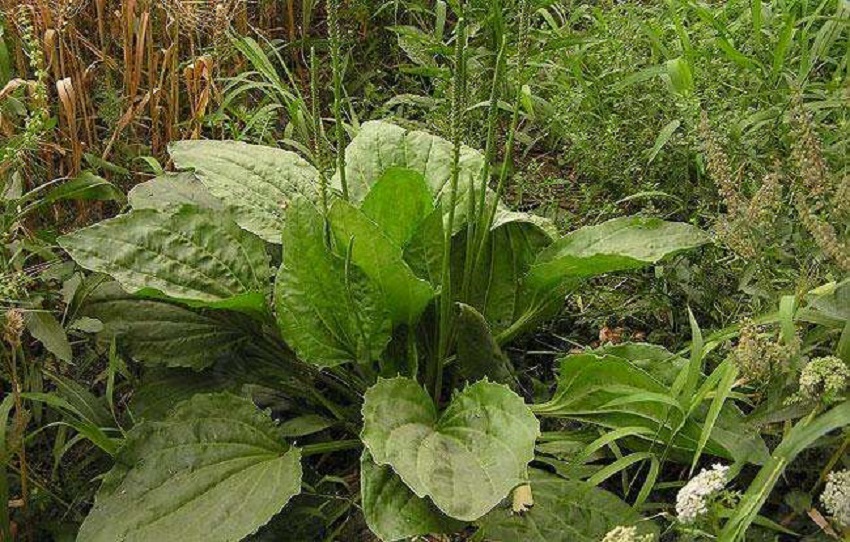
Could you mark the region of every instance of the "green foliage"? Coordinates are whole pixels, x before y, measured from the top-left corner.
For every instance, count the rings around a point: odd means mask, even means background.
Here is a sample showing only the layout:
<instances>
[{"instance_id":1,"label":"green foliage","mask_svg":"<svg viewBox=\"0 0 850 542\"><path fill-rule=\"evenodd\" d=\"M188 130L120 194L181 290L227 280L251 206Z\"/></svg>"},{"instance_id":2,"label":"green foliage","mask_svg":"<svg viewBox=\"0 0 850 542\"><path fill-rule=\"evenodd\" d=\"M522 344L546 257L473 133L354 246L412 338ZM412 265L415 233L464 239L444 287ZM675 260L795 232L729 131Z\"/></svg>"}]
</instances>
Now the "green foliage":
<instances>
[{"instance_id":1,"label":"green foliage","mask_svg":"<svg viewBox=\"0 0 850 542\"><path fill-rule=\"evenodd\" d=\"M559 387L549 402L534 409L540 415L561 416L594 423L613 430L640 427L647 429L634 435L654 443L663 442L665 447L659 452L668 453L667 447L682 451L697 452L704 447L711 455L761 464L767 456L764 444L747 433L739 412L731 405L724 405L726 396L721 394L722 378L713 375L705 379L697 396L704 398L711 392L720 398L717 409L713 407L706 412L701 409L701 404L691 394L677 399L673 393L674 381L665 379L663 373L652 374L638 365L642 361L652 361L652 371L664 370L664 365L678 363L679 379L687 370L687 366L670 353L654 359L621 348L615 351L620 355L604 351L568 356L561 361L559 373ZM702 427L708 427L708 432L700 431ZM639 349L644 345L633 345Z\"/></svg>"},{"instance_id":2,"label":"green foliage","mask_svg":"<svg viewBox=\"0 0 850 542\"><path fill-rule=\"evenodd\" d=\"M541 47L539 57L542 67L535 91L550 103L555 111L551 133L566 144L565 161L588 179L629 194L655 187L691 200L703 194L693 188L701 170L698 145L693 133L699 120L696 105L706 109L740 156L761 176L769 170L773 157L788 151L784 130L778 126L795 91L800 91L823 124L828 154L840 162L842 133L847 134L841 118L841 82L846 76L846 1L828 1L803 3L733 1L711 6L685 1L639 5L626 3L603 9L585 4L563 13L554 7L546 9L547 23L542 29L550 43L561 43L561 48Z\"/></svg>"},{"instance_id":3,"label":"green foliage","mask_svg":"<svg viewBox=\"0 0 850 542\"><path fill-rule=\"evenodd\" d=\"M346 259L331 252L325 246L325 224L318 210L305 200L297 199L289 211L290 221L284 228L283 239L284 244L283 259L275 281L275 301L278 323L284 337L303 358L323 367L353 361L367 363L378 358L390 339L390 322L389 311L380 296L378 286L359 270L347 268Z\"/></svg>"},{"instance_id":4,"label":"green foliage","mask_svg":"<svg viewBox=\"0 0 850 542\"><path fill-rule=\"evenodd\" d=\"M611 271L637 268L706 242L704 234L690 226L634 219L618 220L615 234L601 235L610 223L576 232L553 242L554 228L544 219L508 210L479 180L482 156L469 148L461 151L462 188L446 191L452 175L452 145L444 140L383 122L366 123L346 152L352 202L336 192L329 194L327 211L315 207L315 172L288 152L254 146L207 142L174 144L175 161L195 173L154 179L131 193L134 210L60 238L59 243L82 266L116 279L89 286L79 312L134 360L149 366L165 366L144 380L136 406L145 420L130 431L81 534L82 538L143 537L178 528L190 539L198 507L227 508L234 498L249 501L221 527L222 539L248 534L268 520L296 492L301 466L282 438L306 438L305 456L365 447L360 462L365 521L387 541L437 531L451 532L485 515L526 480L539 431L539 422L516 391L516 371L501 344L528 330L559 301L563 285ZM298 407L286 409L289 422L273 430L248 400L203 393L257 383L279 396L298 400ZM239 441L259 442L235 421L244 419L278 447L228 459L227 465L248 464L225 478L217 443L227 441L234 454L245 452ZM444 317L458 331L441 358L431 342ZM253 501L271 477L270 469L287 480L262 507ZM271 307L267 304L273 246L283 243ZM438 312L438 290L458 311ZM198 448L190 456L171 450L174 442ZM458 388L444 405L443 392L450 381ZM476 262L474 247L483 226L483 248ZM193 503L169 514L175 498ZM709 440L707 453L726 453ZM452 290L441 290L442 281L451 276ZM269 201L285 203L272 212ZM242 483L258 488L245 494Z\"/></svg>"},{"instance_id":5,"label":"green foliage","mask_svg":"<svg viewBox=\"0 0 850 542\"><path fill-rule=\"evenodd\" d=\"M296 194L315 200L317 196L318 172L295 153L278 149L230 141L181 141L173 144L170 150L171 157L178 168L192 170L211 195L221 200L226 207L232 210L235 221L244 229L271 243L279 242L280 230L286 208Z\"/></svg>"},{"instance_id":6,"label":"green foliage","mask_svg":"<svg viewBox=\"0 0 850 542\"><path fill-rule=\"evenodd\" d=\"M285 444L274 422L256 409L250 401L226 394L201 394L182 404L161 422L147 422L137 426L129 433L112 470L108 473L98 494L95 506L81 528L78 539L84 541L172 539L195 540L240 540L263 525L300 491L301 479L300 451Z\"/></svg>"},{"instance_id":7,"label":"green foliage","mask_svg":"<svg viewBox=\"0 0 850 542\"><path fill-rule=\"evenodd\" d=\"M528 477L534 492L534 507L527 514L517 514L505 507L498 507L478 521L485 539L502 542L519 539L531 542L565 542L569 541L594 542L600 540L615 527L639 524L641 533L651 533L655 530L650 522L640 523L642 518L634 509L613 494L586 483L567 479L532 468Z\"/></svg>"},{"instance_id":8,"label":"green foliage","mask_svg":"<svg viewBox=\"0 0 850 542\"><path fill-rule=\"evenodd\" d=\"M223 312L205 312L168 301L155 299L143 299L127 294L116 282L104 282L89 295L81 313L103 323L102 336L117 338L125 351L134 359L150 365L162 365L170 367L186 367L198 370L206 368L220 360L227 360L236 356L247 337L234 318Z\"/></svg>"},{"instance_id":9,"label":"green foliage","mask_svg":"<svg viewBox=\"0 0 850 542\"><path fill-rule=\"evenodd\" d=\"M732 541L846 534L829 506L820 518L817 496L830 471L847 467L848 281L800 236L841 239L842 183L823 176L844 166L847 2L533 3L529 1L346 3L330 0L324 7L330 40L312 42L315 2L301 3L301 22L292 2L263 6L261 20L288 12L286 41L237 34L217 42L211 56L190 39L197 61L185 73L193 121L150 136L161 150L174 132L193 139L169 144L170 156L142 157L155 176L124 195L108 180L87 172L31 189L18 170L3 173L3 296L17 308L3 317L0 377L9 393L0 408L4 500L27 505L0 515L0 532L5 538L18 520L36 517L36 540L80 520L98 461L111 461L79 540L311 540L409 539L437 533L470 540L655 540L664 524L663 539ZM110 179L130 172L105 160L109 151L180 117L171 61L160 64L169 75L118 122L123 96L112 91L117 128L102 158L86 155ZM46 106L30 113L14 83L0 94L4 133L28 117L26 151L53 121ZM120 215L61 237L39 226L71 209L75 228L107 209ZM37 78L34 97L44 102L46 73L33 32L23 29ZM748 264L732 237L761 231L758 265ZM61 528L38 525L42 502L60 503ZM813 196L803 230L783 210ZM736 255L729 256L698 226L712 223ZM0 40L0 83L11 78L10 56ZM789 183L775 162L791 150L795 168ZM195 139L232 137L271 146ZM102 131L84 110L85 132ZM20 156L17 137L0 152ZM229 78L226 62L234 61L243 72ZM26 456L36 447L38 464L28 469ZM303 61L309 46L309 98ZM163 48L164 59L183 59L176 50ZM74 261L60 264L57 243ZM327 72L316 55L328 48ZM323 93L335 98L323 112ZM840 243L828 253L840 262ZM818 232L832 218L834 232ZM156 16L146 30L156 37Z\"/></svg>"},{"instance_id":10,"label":"green foliage","mask_svg":"<svg viewBox=\"0 0 850 542\"><path fill-rule=\"evenodd\" d=\"M394 243L385 230L378 224L370 219L363 211L344 201L338 200L331 207L328 217L330 228L338 245L348 249L347 258L378 286L394 324L406 323L411 324L416 322L435 293L426 281L417 277L403 259L402 247ZM413 230L418 223L414 216L413 225Z\"/></svg>"},{"instance_id":11,"label":"green foliage","mask_svg":"<svg viewBox=\"0 0 850 542\"><path fill-rule=\"evenodd\" d=\"M463 529L464 523L447 517L436 507L430 499L417 496L390 466L380 466L375 463L368 450L364 450L360 465L361 491L363 502L363 513L371 531L384 541L401 540L424 533L450 533Z\"/></svg>"},{"instance_id":12,"label":"green foliage","mask_svg":"<svg viewBox=\"0 0 850 542\"><path fill-rule=\"evenodd\" d=\"M563 280L585 278L611 272L637 268L657 262L661 259L682 250L705 244L709 240L708 236L695 227L684 224L668 223L658 219L622 218L612 220L599 225L582 228L560 239L538 255L529 273L528 282L537 287L544 288Z\"/></svg>"},{"instance_id":13,"label":"green foliage","mask_svg":"<svg viewBox=\"0 0 850 542\"><path fill-rule=\"evenodd\" d=\"M134 209L151 209L164 210L170 207L189 204L208 209L223 210L223 205L219 200L211 196L204 186L192 172L182 172L174 174L165 174L143 183L138 184L131 189L128 195L129 204Z\"/></svg>"},{"instance_id":14,"label":"green foliage","mask_svg":"<svg viewBox=\"0 0 850 542\"><path fill-rule=\"evenodd\" d=\"M136 210L76 232L59 240L60 245L82 265L90 270L112 275L129 293L147 292L210 306L261 309L269 275L269 263L262 241L219 214L193 205L163 211L149 210Z\"/></svg>"},{"instance_id":15,"label":"green foliage","mask_svg":"<svg viewBox=\"0 0 850 542\"><path fill-rule=\"evenodd\" d=\"M538 423L522 399L505 387L497 384L481 381L454 395L450 404L439 417L427 392L413 380L402 378L380 380L365 394L363 410L364 425L362 439L377 464L391 466L418 497L429 497L437 507L450 516L466 520L476 520L497 504L508 492L526 480L526 466L533 457L533 450L538 431Z\"/></svg>"}]
</instances>

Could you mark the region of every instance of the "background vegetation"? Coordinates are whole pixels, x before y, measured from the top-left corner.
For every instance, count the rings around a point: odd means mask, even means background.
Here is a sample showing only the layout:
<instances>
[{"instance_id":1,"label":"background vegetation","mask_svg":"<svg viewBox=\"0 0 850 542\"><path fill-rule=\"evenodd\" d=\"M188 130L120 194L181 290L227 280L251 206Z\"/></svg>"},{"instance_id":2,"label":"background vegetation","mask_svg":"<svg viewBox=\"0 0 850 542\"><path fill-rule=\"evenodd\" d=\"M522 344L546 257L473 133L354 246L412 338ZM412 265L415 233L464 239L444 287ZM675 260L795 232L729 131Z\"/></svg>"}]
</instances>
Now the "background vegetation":
<instances>
[{"instance_id":1,"label":"background vegetation","mask_svg":"<svg viewBox=\"0 0 850 542\"><path fill-rule=\"evenodd\" d=\"M732 362L738 370L726 393L772 450L788 454L783 476L767 483L758 467L736 468L734 488L724 495L715 524L687 530L673 520L676 491L692 476L688 468L667 462L653 478L651 498L635 500L630 481L647 479L643 462L595 480L655 521L666 540L725 538L753 502L761 515L746 534L749 540L840 540L842 527L818 499L830 472L850 468L847 421L797 449L789 444L799 420L809 420L846 401L849 363L850 181L847 173L850 3L845 0L655 1L639 2L501 1L353 0L340 3L338 56L324 1L0 0L0 173L2 193L0 292L4 321L0 442L4 468L0 539L73 539L88 511L113 452L156 387L157 369L145 368L80 305L93 276L67 258L56 237L122 212L131 188L173 169L168 145L182 139L231 139L294 150L323 172L333 172L335 158L368 120L385 119L451 139L459 14L467 24L464 144L485 149L491 92L497 84L495 171L509 172L505 198L512 207L550 217L562 233L629 214L686 222L713 233L714 243L642 271L593 279L565 299L556 318L506 349L518 372L519 390L529 401L550 399L563 355L632 341L659 344L688 358L701 331L707 346L699 354L707 375ZM287 517L271 523L256 539L368 539L358 500L348 489L358 486L356 470L321 478L318 469L293 513L307 534L291 531ZM831 369L844 384L806 389L798 380L812 360L831 358L844 364ZM556 471L600 437L595 433L576 440L542 443ZM580 457L599 469L623 457L615 439ZM557 420L543 431L589 430L582 422ZM287 407L277 396L259 400L281 418ZM493 81L500 51L510 69ZM341 85L334 82L333 60L341 62ZM524 9L529 31L516 35ZM317 462L344 460L318 455Z\"/></svg>"}]
</instances>

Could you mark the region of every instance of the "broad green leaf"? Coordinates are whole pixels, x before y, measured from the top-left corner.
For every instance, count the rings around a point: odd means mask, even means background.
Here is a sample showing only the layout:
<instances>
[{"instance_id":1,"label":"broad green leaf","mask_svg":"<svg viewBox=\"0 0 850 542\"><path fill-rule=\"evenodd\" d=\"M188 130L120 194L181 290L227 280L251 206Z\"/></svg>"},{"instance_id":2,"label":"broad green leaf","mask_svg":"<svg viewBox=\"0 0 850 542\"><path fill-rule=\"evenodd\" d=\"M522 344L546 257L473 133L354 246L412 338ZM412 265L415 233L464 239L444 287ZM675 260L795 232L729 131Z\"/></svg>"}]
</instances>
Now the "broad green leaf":
<instances>
[{"instance_id":1,"label":"broad green leaf","mask_svg":"<svg viewBox=\"0 0 850 542\"><path fill-rule=\"evenodd\" d=\"M366 362L377 360L390 338L390 319L378 286L355 266L347 266L345 261L332 253L325 243L325 223L318 211L310 202L299 198L293 201L283 233L283 259L275 284L275 301L277 320L283 337L306 361L321 366L331 366L351 361Z\"/></svg>"},{"instance_id":2,"label":"broad green leaf","mask_svg":"<svg viewBox=\"0 0 850 542\"><path fill-rule=\"evenodd\" d=\"M81 267L110 275L127 291L133 293L143 292L159 293L175 299L223 308L244 306L259 310L264 307L264 295L270 273L269 260L262 241L214 211L191 206L184 206L167 211L141 210L131 212L60 237L58 242Z\"/></svg>"},{"instance_id":3,"label":"broad green leaf","mask_svg":"<svg viewBox=\"0 0 850 542\"><path fill-rule=\"evenodd\" d=\"M49 312L41 310L32 310L24 312L24 320L26 328L35 339L42 343L45 349L62 361L71 362L72 358L72 350L65 331L62 326L53 315Z\"/></svg>"},{"instance_id":4,"label":"broad green leaf","mask_svg":"<svg viewBox=\"0 0 850 542\"><path fill-rule=\"evenodd\" d=\"M154 209L163 210L188 204L219 211L225 209L221 201L212 196L192 172L180 172L165 174L135 186L129 191L128 198L130 204L133 209Z\"/></svg>"},{"instance_id":5,"label":"broad green leaf","mask_svg":"<svg viewBox=\"0 0 850 542\"><path fill-rule=\"evenodd\" d=\"M241 382L224 378L213 369L198 371L190 369L178 368L150 367L145 369L135 389L129 406L135 420L163 420L175 406L199 394L213 393L225 391L236 393L241 386Z\"/></svg>"},{"instance_id":6,"label":"broad green leaf","mask_svg":"<svg viewBox=\"0 0 850 542\"><path fill-rule=\"evenodd\" d=\"M103 331L103 325L101 321L97 319L88 317L82 317L71 322L68 327L69 329L86 333L97 333Z\"/></svg>"},{"instance_id":7,"label":"broad green leaf","mask_svg":"<svg viewBox=\"0 0 850 542\"><path fill-rule=\"evenodd\" d=\"M382 379L366 392L363 407L364 425L361 438L378 465L389 465L417 496L430 498L438 508L451 517L464 520L475 520L490 510L514 488L525 480L527 464L533 459L535 441L539 433L539 424L521 398L504 386L483 380L469 386L455 395L447 409L439 416L429 395L416 381L404 378Z\"/></svg>"},{"instance_id":8,"label":"broad green leaf","mask_svg":"<svg viewBox=\"0 0 850 542\"><path fill-rule=\"evenodd\" d=\"M435 290L440 287L443 256L443 248L445 238L441 207L438 207L427 216L419 225L404 249L403 258L418 277L427 280Z\"/></svg>"},{"instance_id":9,"label":"broad green leaf","mask_svg":"<svg viewBox=\"0 0 850 542\"><path fill-rule=\"evenodd\" d=\"M611 272L640 268L657 262L666 256L707 243L710 239L707 234L695 227L682 223L666 222L656 218L624 217L611 220L595 226L584 227L564 236L539 254L528 275L528 284L537 289L546 289L554 286L566 279L587 278Z\"/></svg>"},{"instance_id":10,"label":"broad green leaf","mask_svg":"<svg viewBox=\"0 0 850 542\"><path fill-rule=\"evenodd\" d=\"M457 332L457 371L462 378L470 382L474 382L486 378L498 382L509 384L513 381L510 362L500 349L484 317L472 307L462 303L458 303L459 313L456 320Z\"/></svg>"},{"instance_id":11,"label":"broad green leaf","mask_svg":"<svg viewBox=\"0 0 850 542\"><path fill-rule=\"evenodd\" d=\"M383 121L371 121L362 124L358 133L345 150L346 166L346 180L352 200L356 203L361 202L386 171L392 168L403 168L420 173L424 178L434 199L442 204L444 215L448 213L450 197L450 183L452 167L452 145L450 141L428 133L411 130ZM469 208L468 199L471 193L477 202L480 197L480 178L484 156L478 151L464 146L461 150L459 162L459 173L453 234L464 228ZM503 222L503 215L513 215L500 202L495 219L496 225ZM545 218L533 218L551 232L552 228ZM339 174L334 177L335 184L339 187Z\"/></svg>"},{"instance_id":12,"label":"broad green leaf","mask_svg":"<svg viewBox=\"0 0 850 542\"><path fill-rule=\"evenodd\" d=\"M134 392L130 403L134 419L161 420L178 404L198 394L222 392L238 393L247 386L261 386L265 389L269 388L287 393L291 397L299 397L297 392L310 393L304 389L303 380L299 381L296 377L300 368L303 373L303 363L288 360L282 357L264 358L254 356L250 343L238 356L219 360L215 365L199 371L186 368L146 367Z\"/></svg>"},{"instance_id":13,"label":"broad green leaf","mask_svg":"<svg viewBox=\"0 0 850 542\"><path fill-rule=\"evenodd\" d=\"M551 303L554 296L537 296L525 286L524 279L538 253L551 243L551 239L546 231L534 223L519 219L498 224L492 231L477 266L473 269L468 296L464 301L480 312L491 326L494 333L499 334L508 329L519 320L526 323L514 331L515 335L537 322L533 316ZM462 277L466 248L466 234L461 234L454 239L452 255L453 276ZM460 299L460 279L454 281L455 298ZM562 298L556 298L555 302L561 307Z\"/></svg>"},{"instance_id":14,"label":"broad green leaf","mask_svg":"<svg viewBox=\"0 0 850 542\"><path fill-rule=\"evenodd\" d=\"M427 498L418 497L389 466L377 466L368 451L364 449L361 459L361 492L363 513L370 530L382 540L386 542L405 539L418 535L455 532L463 528L464 524L446 516Z\"/></svg>"},{"instance_id":15,"label":"broad green leaf","mask_svg":"<svg viewBox=\"0 0 850 542\"><path fill-rule=\"evenodd\" d=\"M169 540L216 542L240 540L254 532L271 519L301 488L300 450L289 446L284 442L274 421L255 407L251 401L226 394L199 395L181 404L163 422L144 422L131 430L112 470L106 477L97 495L94 507L80 529L78 540L82 542L97 542Z\"/></svg>"},{"instance_id":16,"label":"broad green leaf","mask_svg":"<svg viewBox=\"0 0 850 542\"><path fill-rule=\"evenodd\" d=\"M433 35L425 32L418 27L406 25L402 25L388 27L388 29L396 33L398 41L398 46L405 52L412 62L418 65L433 68L437 67L434 57L436 50L443 44L436 41Z\"/></svg>"},{"instance_id":17,"label":"broad green leaf","mask_svg":"<svg viewBox=\"0 0 850 542\"><path fill-rule=\"evenodd\" d=\"M108 282L98 287L88 298L81 312L102 322L104 327L102 332L107 338L115 337L120 348L128 353L130 357L145 364L192 368L198 370L208 367L219 361L231 360L251 336L236 323L234 316L222 311L203 311L156 299L143 299L127 294L114 282Z\"/></svg>"},{"instance_id":18,"label":"broad green leaf","mask_svg":"<svg viewBox=\"0 0 850 542\"><path fill-rule=\"evenodd\" d=\"M170 154L176 166L181 169L192 169L211 194L232 209L237 223L245 229L272 243L280 243L280 232L284 222L286 209L296 194L315 200L318 184L318 172L295 153L275 148L232 141L180 141L170 144Z\"/></svg>"},{"instance_id":19,"label":"broad green leaf","mask_svg":"<svg viewBox=\"0 0 850 542\"><path fill-rule=\"evenodd\" d=\"M583 482L571 480L536 469L531 469L529 477L535 505L525 514L514 514L509 507L497 507L478 522L484 539L494 542L598 542L614 527L637 525L641 534L655 533L658 529L651 523L643 520L633 508L613 494Z\"/></svg>"},{"instance_id":20,"label":"broad green leaf","mask_svg":"<svg viewBox=\"0 0 850 542\"><path fill-rule=\"evenodd\" d=\"M329 216L330 225L340 250L351 249L350 260L379 286L394 324L413 324L434 296L434 290L427 282L417 277L403 259L402 249L386 236L378 225L370 219L360 210L345 201L337 200L330 209Z\"/></svg>"},{"instance_id":21,"label":"broad green leaf","mask_svg":"<svg viewBox=\"0 0 850 542\"><path fill-rule=\"evenodd\" d=\"M452 165L452 144L445 139L420 131L408 130L388 122L372 121L362 124L358 133L345 150L346 166L346 176L349 192L354 202L362 201L376 183L389 168L405 168L422 174L433 196L438 197L443 204L443 211L448 213L449 191ZM460 170L455 225L457 231L465 221L468 206L469 182L478 184L483 158L482 153L464 146L461 151L459 166Z\"/></svg>"},{"instance_id":22,"label":"broad green leaf","mask_svg":"<svg viewBox=\"0 0 850 542\"><path fill-rule=\"evenodd\" d=\"M618 344L607 344L593 351L599 354L607 354L628 360L633 365L645 371L654 379L665 386L672 387L682 368L689 362L680 356L671 352L662 346L648 343L625 342Z\"/></svg>"},{"instance_id":23,"label":"broad green leaf","mask_svg":"<svg viewBox=\"0 0 850 542\"><path fill-rule=\"evenodd\" d=\"M418 226L434 208L433 198L422 174L412 170L394 167L385 171L366 196L361 206L363 213L378 225L389 239L400 247L405 246L415 232Z\"/></svg>"}]
</instances>

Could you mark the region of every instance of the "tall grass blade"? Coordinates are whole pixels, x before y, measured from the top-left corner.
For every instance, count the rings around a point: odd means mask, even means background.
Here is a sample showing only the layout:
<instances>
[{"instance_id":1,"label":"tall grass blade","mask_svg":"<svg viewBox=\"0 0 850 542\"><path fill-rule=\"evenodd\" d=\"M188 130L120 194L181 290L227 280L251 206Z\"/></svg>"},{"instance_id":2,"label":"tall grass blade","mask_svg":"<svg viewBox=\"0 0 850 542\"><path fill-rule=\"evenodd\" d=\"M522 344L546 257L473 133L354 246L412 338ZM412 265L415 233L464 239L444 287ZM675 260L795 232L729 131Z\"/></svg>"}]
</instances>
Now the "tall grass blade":
<instances>
[{"instance_id":1,"label":"tall grass blade","mask_svg":"<svg viewBox=\"0 0 850 542\"><path fill-rule=\"evenodd\" d=\"M846 401L827 412L814 418L810 416L798 422L789 432L773 452L770 460L761 469L740 502L734 514L724 526L718 538L718 542L737 542L742 540L750 525L756 518L762 506L766 501L773 488L788 466L800 452L812 445L817 440L833 430L846 426L850 417L850 401Z\"/></svg>"}]
</instances>

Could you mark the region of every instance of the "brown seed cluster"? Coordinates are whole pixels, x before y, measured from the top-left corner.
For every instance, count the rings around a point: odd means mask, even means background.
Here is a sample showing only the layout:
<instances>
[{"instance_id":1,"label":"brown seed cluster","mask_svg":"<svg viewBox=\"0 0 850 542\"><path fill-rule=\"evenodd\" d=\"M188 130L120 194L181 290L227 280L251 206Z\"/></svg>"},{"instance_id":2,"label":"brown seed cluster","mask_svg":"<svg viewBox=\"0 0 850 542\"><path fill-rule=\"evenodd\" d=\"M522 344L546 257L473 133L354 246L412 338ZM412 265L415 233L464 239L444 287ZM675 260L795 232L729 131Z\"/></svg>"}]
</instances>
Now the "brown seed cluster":
<instances>
[{"instance_id":1,"label":"brown seed cluster","mask_svg":"<svg viewBox=\"0 0 850 542\"><path fill-rule=\"evenodd\" d=\"M799 340L795 337L793 344L785 344L768 334L751 320L745 320L740 334L738 343L731 354L731 358L738 368L742 377L752 383L764 383L772 376L786 371L790 368L791 360L798 355L800 348Z\"/></svg>"},{"instance_id":2,"label":"brown seed cluster","mask_svg":"<svg viewBox=\"0 0 850 542\"><path fill-rule=\"evenodd\" d=\"M845 271L850 271L850 245L833 224L846 224L850 214L850 178L831 174L824 159L820 141L815 133L810 115L804 109L799 95L794 101L792 115L792 123L795 139L792 151L792 158L795 169L793 202L803 225L824 253L833 260Z\"/></svg>"},{"instance_id":3,"label":"brown seed cluster","mask_svg":"<svg viewBox=\"0 0 850 542\"><path fill-rule=\"evenodd\" d=\"M20 344L22 335L24 328L24 322L22 312L18 309L10 309L5 314L3 329L3 339L11 348L17 348Z\"/></svg>"},{"instance_id":4,"label":"brown seed cluster","mask_svg":"<svg viewBox=\"0 0 850 542\"><path fill-rule=\"evenodd\" d=\"M844 224L850 223L850 176L831 174L824 158L820 142L815 132L812 121L798 96L793 104L791 123L794 140L789 167L791 201L803 226L826 256L838 264L841 269L850 272L850 244L842 230ZM778 162L773 166L773 171L764 177L755 193L749 199L742 190L743 174L741 170L734 174L728 157L720 141L709 125L707 115L703 111L699 129L709 176L713 179L727 211L717 219L716 228L719 237L738 255L749 260L757 259L763 247L769 246L773 238L771 234L778 211L782 207L784 176L780 173L782 165Z\"/></svg>"},{"instance_id":5,"label":"brown seed cluster","mask_svg":"<svg viewBox=\"0 0 850 542\"><path fill-rule=\"evenodd\" d=\"M699 129L708 173L717 185L717 189L726 207L726 213L719 216L715 225L719 237L738 255L749 260L757 258L760 252L760 248L768 244L771 238L770 233L778 210L782 202L782 177L779 171L779 164L775 164L774 171L763 178L760 186L751 198L746 197L741 188L743 181L743 169L733 176L729 159L721 143L709 124L706 114L703 110Z\"/></svg>"}]
</instances>

